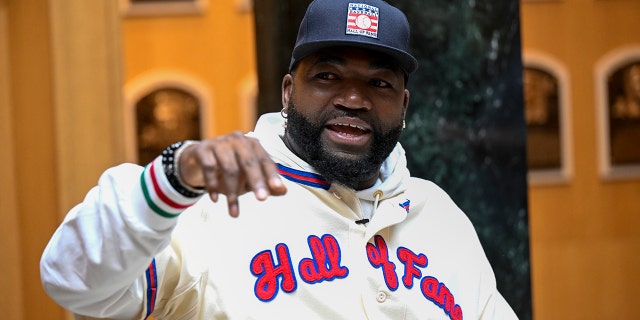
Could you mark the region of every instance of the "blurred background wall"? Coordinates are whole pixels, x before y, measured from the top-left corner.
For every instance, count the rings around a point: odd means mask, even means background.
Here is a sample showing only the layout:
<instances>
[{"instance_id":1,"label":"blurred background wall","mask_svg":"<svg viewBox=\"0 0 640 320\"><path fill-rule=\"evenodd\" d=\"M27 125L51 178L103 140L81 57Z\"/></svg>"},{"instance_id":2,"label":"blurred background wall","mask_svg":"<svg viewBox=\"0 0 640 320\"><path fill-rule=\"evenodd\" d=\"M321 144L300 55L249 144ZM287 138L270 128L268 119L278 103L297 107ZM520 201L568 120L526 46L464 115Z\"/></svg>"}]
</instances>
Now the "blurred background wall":
<instances>
[{"instance_id":1,"label":"blurred background wall","mask_svg":"<svg viewBox=\"0 0 640 320\"><path fill-rule=\"evenodd\" d=\"M162 86L187 88L205 104L201 114L206 136L237 130L249 130L256 113L254 108L257 90L257 71L254 20L251 2L239 0L206 0L190 14L177 10L155 15L134 15L126 13L122 2L110 0L69 0L64 3L51 0L0 0L0 145L4 149L0 175L0 201L2 220L0 227L0 275L2 317L8 319L65 319L66 313L46 296L39 282L38 261L44 246L65 212L81 199L103 170L122 161L135 161L131 109L132 99ZM640 2L631 0L565 0L549 1L521 0L521 28L523 52L545 56L563 67L570 83L569 102L571 172L563 182L529 185L529 216L533 309L534 319L581 319L635 318L635 293L640 283L640 178L604 179L600 172L598 82L595 69L598 62L617 50L640 45Z\"/></svg>"}]
</instances>

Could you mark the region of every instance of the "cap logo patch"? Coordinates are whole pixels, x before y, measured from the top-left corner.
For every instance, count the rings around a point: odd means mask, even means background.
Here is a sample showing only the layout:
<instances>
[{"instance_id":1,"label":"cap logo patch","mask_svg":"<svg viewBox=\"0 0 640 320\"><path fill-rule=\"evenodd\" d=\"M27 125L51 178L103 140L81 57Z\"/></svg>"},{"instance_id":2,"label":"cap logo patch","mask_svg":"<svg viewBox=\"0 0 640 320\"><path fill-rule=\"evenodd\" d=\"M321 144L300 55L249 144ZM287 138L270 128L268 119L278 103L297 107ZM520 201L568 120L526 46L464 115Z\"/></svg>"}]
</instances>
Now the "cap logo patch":
<instances>
[{"instance_id":1,"label":"cap logo patch","mask_svg":"<svg viewBox=\"0 0 640 320\"><path fill-rule=\"evenodd\" d=\"M379 8L369 5L361 3L349 3L347 21L346 34L361 35L376 38L378 37Z\"/></svg>"}]
</instances>

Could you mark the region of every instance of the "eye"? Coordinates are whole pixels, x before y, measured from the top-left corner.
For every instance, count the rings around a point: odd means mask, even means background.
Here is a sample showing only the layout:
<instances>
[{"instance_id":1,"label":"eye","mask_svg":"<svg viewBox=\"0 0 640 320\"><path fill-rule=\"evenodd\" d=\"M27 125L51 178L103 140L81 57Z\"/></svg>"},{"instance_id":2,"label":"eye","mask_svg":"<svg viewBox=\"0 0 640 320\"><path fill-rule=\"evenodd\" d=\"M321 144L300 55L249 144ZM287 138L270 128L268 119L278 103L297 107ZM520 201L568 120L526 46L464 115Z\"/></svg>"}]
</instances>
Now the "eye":
<instances>
[{"instance_id":1,"label":"eye","mask_svg":"<svg viewBox=\"0 0 640 320\"><path fill-rule=\"evenodd\" d=\"M373 86L381 88L392 88L392 85L388 82L384 80L380 79L372 79L370 82Z\"/></svg>"},{"instance_id":2,"label":"eye","mask_svg":"<svg viewBox=\"0 0 640 320\"><path fill-rule=\"evenodd\" d=\"M326 80L334 80L338 79L337 75L331 72L321 72L315 75L315 77L319 79Z\"/></svg>"}]
</instances>

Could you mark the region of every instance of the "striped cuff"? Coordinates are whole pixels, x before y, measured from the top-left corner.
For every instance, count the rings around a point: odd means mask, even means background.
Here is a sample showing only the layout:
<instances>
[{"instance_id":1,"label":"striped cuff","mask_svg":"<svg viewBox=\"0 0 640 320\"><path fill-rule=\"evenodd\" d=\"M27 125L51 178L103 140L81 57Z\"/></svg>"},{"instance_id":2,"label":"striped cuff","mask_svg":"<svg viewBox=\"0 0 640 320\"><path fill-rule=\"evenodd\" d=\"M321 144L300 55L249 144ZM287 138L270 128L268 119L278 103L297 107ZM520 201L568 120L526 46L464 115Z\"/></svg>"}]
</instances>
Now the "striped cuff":
<instances>
[{"instance_id":1,"label":"striped cuff","mask_svg":"<svg viewBox=\"0 0 640 320\"><path fill-rule=\"evenodd\" d=\"M162 163L162 156L159 156L146 166L141 176L141 186L147 205L156 213L161 216L168 218L174 218L178 216L186 209L198 201L200 197L191 198L183 196L172 187L165 174Z\"/></svg>"}]
</instances>

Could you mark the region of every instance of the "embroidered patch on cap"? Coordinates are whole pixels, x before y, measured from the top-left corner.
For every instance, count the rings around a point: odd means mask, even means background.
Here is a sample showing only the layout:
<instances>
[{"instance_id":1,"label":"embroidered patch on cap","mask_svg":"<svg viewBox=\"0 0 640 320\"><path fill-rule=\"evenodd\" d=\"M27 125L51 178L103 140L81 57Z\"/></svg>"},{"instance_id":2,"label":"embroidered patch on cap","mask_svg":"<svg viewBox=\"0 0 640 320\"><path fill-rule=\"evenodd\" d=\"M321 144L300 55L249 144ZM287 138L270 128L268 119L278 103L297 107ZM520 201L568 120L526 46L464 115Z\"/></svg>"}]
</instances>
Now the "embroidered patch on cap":
<instances>
[{"instance_id":1,"label":"embroidered patch on cap","mask_svg":"<svg viewBox=\"0 0 640 320\"><path fill-rule=\"evenodd\" d=\"M379 8L369 5L361 3L349 3L347 21L346 34L362 35L374 38L378 37Z\"/></svg>"}]
</instances>

